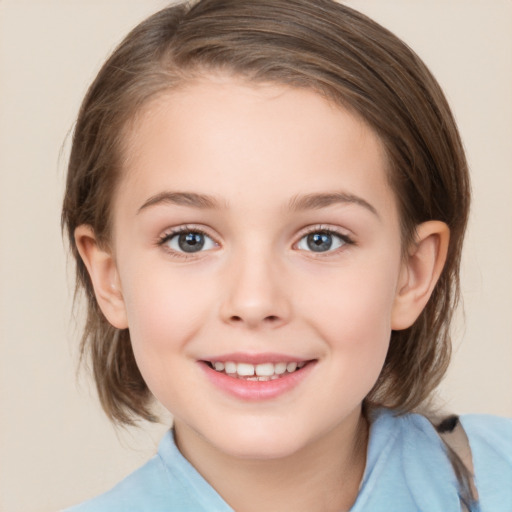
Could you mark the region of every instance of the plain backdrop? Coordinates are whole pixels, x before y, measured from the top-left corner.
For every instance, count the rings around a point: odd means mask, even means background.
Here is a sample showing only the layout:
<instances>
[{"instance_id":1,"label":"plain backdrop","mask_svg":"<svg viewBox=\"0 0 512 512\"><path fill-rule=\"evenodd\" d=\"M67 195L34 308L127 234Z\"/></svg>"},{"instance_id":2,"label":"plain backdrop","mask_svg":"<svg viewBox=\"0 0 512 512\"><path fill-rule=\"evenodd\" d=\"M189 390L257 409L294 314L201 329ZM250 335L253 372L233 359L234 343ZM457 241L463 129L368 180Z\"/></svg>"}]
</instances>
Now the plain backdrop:
<instances>
[{"instance_id":1,"label":"plain backdrop","mask_svg":"<svg viewBox=\"0 0 512 512\"><path fill-rule=\"evenodd\" d=\"M103 416L88 377L76 378L78 332L71 314L73 288L72 273L60 235L60 209L69 137L81 98L105 57L132 26L167 3L160 0L0 0L0 511L5 512L52 512L104 491L152 455L166 424L117 433ZM489 413L512 416L512 6L511 0L355 0L346 2L368 14L402 37L425 60L444 88L454 110L467 150L473 179L474 201L463 265L465 324L460 315L455 332L455 350L452 367L440 390L440 399L449 411Z\"/></svg>"}]
</instances>

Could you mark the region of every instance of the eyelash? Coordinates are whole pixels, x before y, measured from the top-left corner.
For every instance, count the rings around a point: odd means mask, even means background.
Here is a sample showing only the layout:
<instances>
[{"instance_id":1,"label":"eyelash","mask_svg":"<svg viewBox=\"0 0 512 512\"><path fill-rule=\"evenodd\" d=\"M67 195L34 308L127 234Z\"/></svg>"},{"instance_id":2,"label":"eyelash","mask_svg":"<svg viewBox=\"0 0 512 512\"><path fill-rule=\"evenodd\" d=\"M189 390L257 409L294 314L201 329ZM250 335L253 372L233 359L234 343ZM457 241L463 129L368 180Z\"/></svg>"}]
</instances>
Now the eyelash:
<instances>
[{"instance_id":1,"label":"eyelash","mask_svg":"<svg viewBox=\"0 0 512 512\"><path fill-rule=\"evenodd\" d=\"M186 225L175 228L173 228L165 232L157 240L157 246L164 248L168 254L175 258L185 260L197 257L202 251L188 253L174 250L169 247L165 247L166 244L177 235L188 233L195 233L200 234L211 239L214 243L218 245L218 243L213 236L212 236L205 230L193 225Z\"/></svg>"},{"instance_id":2,"label":"eyelash","mask_svg":"<svg viewBox=\"0 0 512 512\"><path fill-rule=\"evenodd\" d=\"M209 238L216 244L220 244L205 230L193 225L185 225L175 228L173 228L158 237L156 245L165 248L167 253L176 258L187 260L198 256L202 251L188 253L174 250L169 247L164 247L171 239L178 235L186 233L197 233ZM339 248L323 252L307 251L315 255L315 257L327 257L337 253L345 246L356 245L352 237L334 228L323 225L318 225L307 228L299 234L298 241L293 244L294 248L306 237L311 234L320 233L336 236L343 241L343 245Z\"/></svg>"},{"instance_id":3,"label":"eyelash","mask_svg":"<svg viewBox=\"0 0 512 512\"><path fill-rule=\"evenodd\" d=\"M322 252L304 251L313 253L317 257L327 257L337 253L342 250L344 246L355 246L356 244L355 240L350 236L346 233L342 232L334 227L323 225L317 225L306 228L300 235L298 241L293 245L296 246L307 236L312 234L321 233L335 236L342 240L344 243L342 247L329 251Z\"/></svg>"}]
</instances>

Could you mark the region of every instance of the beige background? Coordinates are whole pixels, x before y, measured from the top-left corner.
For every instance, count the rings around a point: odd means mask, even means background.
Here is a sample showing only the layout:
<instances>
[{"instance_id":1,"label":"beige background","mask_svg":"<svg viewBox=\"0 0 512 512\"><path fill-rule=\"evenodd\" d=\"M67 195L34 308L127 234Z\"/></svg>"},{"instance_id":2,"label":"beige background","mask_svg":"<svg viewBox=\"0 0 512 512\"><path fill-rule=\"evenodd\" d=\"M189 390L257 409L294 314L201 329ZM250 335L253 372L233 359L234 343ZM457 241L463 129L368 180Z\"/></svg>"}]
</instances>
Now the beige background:
<instances>
[{"instance_id":1,"label":"beige background","mask_svg":"<svg viewBox=\"0 0 512 512\"><path fill-rule=\"evenodd\" d=\"M73 123L81 97L107 53L136 22L167 3L162 0L0 0L0 510L4 512L40 512L57 510L105 490L151 455L165 426L116 433L103 416L88 380L75 378L77 334L71 315L72 286L59 228L59 211L67 150L59 151ZM460 412L481 412L512 416L512 4L511 0L354 0L349 3L374 17L407 41L427 62L445 89L459 121L473 173L474 205L464 261L463 285L467 323L457 329L457 348L451 370L440 391L447 408Z\"/></svg>"}]
</instances>

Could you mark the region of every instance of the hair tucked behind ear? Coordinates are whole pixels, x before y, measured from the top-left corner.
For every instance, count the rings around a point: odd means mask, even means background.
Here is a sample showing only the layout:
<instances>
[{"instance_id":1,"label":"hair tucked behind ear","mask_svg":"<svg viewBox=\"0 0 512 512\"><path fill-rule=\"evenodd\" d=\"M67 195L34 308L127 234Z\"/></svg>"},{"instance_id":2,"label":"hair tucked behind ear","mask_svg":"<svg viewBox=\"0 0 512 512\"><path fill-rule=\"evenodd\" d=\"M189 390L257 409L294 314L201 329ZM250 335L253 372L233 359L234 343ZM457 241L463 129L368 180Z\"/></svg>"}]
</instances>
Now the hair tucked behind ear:
<instances>
[{"instance_id":1,"label":"hair tucked behind ear","mask_svg":"<svg viewBox=\"0 0 512 512\"><path fill-rule=\"evenodd\" d=\"M420 59L399 39L381 26L354 10L330 0L203 0L190 4L181 4L164 9L142 23L130 33L104 65L87 93L78 116L70 159L62 217L77 264L77 287L85 289L89 312L82 342L82 352L91 356L96 382L104 409L111 418L123 423L130 422L133 414L153 419L149 410L151 396L137 368L131 348L128 331L116 333L100 312L85 268L79 257L73 236L76 227L82 224L90 225L101 243L108 244L111 221L111 202L123 168L123 144L127 128L148 100L165 91L185 84L199 75L217 72L233 74L254 82L271 82L312 89L357 114L378 134L387 152L389 180L399 203L404 249L413 241L415 226L427 220L441 220L449 226L451 234L446 266L426 308L411 329L392 332L389 352L381 376L366 400L366 406L383 405L404 412L417 407L427 398L445 373L450 354L450 321L459 296L459 270L462 242L468 215L470 191L466 160L455 122L440 87Z\"/></svg>"}]
</instances>

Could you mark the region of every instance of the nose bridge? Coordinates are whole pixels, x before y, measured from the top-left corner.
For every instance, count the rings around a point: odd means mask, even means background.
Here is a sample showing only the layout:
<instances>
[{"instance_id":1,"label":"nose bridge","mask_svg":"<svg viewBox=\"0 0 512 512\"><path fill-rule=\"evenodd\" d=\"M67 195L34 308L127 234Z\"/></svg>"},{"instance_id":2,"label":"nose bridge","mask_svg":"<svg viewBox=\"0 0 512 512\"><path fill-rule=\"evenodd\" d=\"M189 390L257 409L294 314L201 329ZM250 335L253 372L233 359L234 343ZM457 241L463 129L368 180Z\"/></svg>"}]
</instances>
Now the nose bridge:
<instances>
[{"instance_id":1,"label":"nose bridge","mask_svg":"<svg viewBox=\"0 0 512 512\"><path fill-rule=\"evenodd\" d=\"M284 282L284 274L278 258L267 244L255 248L251 243L242 247L231 255L231 260L226 271L227 275L224 299L221 309L223 320L232 323L242 324L250 328L254 328L265 325L272 326L279 326L288 321L290 314L290 305L287 287L283 286Z\"/></svg>"}]
</instances>

